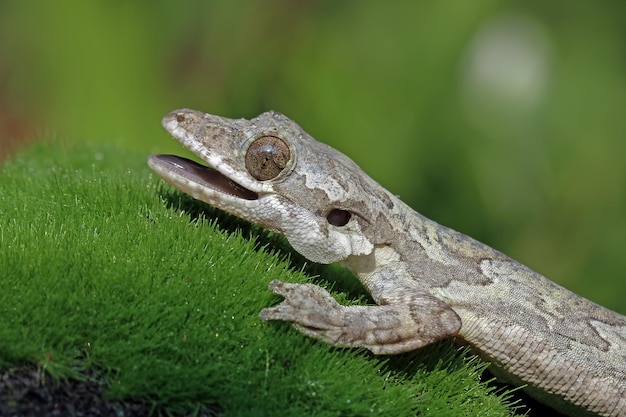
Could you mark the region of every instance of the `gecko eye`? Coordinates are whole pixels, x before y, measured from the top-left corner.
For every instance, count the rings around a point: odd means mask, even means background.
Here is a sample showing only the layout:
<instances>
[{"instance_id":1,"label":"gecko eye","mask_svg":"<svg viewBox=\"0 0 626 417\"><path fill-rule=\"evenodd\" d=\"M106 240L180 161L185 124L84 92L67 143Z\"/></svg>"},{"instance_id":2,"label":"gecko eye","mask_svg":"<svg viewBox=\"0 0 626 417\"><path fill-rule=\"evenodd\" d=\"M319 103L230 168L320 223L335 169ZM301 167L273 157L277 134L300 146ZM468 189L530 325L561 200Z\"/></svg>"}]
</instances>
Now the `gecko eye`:
<instances>
[{"instance_id":1,"label":"gecko eye","mask_svg":"<svg viewBox=\"0 0 626 417\"><path fill-rule=\"evenodd\" d=\"M339 227L345 226L349 221L351 217L351 213L349 211L338 209L333 209L328 213L327 217L327 221L332 225Z\"/></svg>"},{"instance_id":2,"label":"gecko eye","mask_svg":"<svg viewBox=\"0 0 626 417\"><path fill-rule=\"evenodd\" d=\"M246 168L251 176L258 180L263 181L272 179L277 177L286 166L291 157L288 145L280 138L273 136L262 136L251 143L246 152L245 161Z\"/></svg>"}]
</instances>

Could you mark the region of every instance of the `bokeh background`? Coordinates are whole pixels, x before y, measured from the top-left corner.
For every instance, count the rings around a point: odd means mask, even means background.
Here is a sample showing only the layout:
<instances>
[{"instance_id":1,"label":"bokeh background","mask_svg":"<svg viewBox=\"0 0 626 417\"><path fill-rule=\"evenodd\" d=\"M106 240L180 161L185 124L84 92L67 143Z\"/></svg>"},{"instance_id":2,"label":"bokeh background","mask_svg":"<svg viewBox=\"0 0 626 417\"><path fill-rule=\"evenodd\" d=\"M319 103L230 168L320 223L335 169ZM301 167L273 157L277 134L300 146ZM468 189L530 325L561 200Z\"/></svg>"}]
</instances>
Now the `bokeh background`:
<instances>
[{"instance_id":1,"label":"bokeh background","mask_svg":"<svg viewBox=\"0 0 626 417\"><path fill-rule=\"evenodd\" d=\"M431 1L298 1L276 0L173 1L69 0L45 1L0 0L0 159L4 159L33 140L44 137L64 141L112 142L128 149L150 152L182 152L160 127L161 116L174 108L190 107L225 116L250 118L270 108L287 114L315 137L350 155L364 170L423 214L492 245L556 281L626 314L626 5L624 1Z\"/></svg>"}]
</instances>

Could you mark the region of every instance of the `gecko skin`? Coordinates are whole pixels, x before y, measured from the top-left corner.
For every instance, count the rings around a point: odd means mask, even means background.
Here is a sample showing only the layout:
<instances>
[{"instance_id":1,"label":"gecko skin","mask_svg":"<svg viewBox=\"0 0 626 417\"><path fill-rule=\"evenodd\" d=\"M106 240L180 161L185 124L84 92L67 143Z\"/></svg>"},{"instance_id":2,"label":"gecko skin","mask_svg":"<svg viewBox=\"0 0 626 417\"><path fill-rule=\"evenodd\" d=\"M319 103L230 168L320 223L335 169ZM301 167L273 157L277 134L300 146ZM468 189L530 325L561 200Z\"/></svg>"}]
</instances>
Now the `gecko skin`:
<instances>
[{"instance_id":1,"label":"gecko skin","mask_svg":"<svg viewBox=\"0 0 626 417\"><path fill-rule=\"evenodd\" d=\"M279 305L261 310L261 320L287 320L303 333L337 346L364 347L376 354L395 354L413 350L441 339L454 337L491 363L490 370L503 381L524 386L531 396L568 415L626 416L626 318L573 293L492 248L420 215L368 176L348 157L309 136L295 122L276 112L266 112L251 120L225 118L183 108L166 115L161 123L172 136L211 167L207 167L173 155L151 155L147 163L162 178L180 190L215 207L284 235L293 248L311 261L325 264L337 262L353 272L372 296L376 306L340 306L327 291L316 285L271 281L270 289L285 298Z\"/></svg>"}]
</instances>

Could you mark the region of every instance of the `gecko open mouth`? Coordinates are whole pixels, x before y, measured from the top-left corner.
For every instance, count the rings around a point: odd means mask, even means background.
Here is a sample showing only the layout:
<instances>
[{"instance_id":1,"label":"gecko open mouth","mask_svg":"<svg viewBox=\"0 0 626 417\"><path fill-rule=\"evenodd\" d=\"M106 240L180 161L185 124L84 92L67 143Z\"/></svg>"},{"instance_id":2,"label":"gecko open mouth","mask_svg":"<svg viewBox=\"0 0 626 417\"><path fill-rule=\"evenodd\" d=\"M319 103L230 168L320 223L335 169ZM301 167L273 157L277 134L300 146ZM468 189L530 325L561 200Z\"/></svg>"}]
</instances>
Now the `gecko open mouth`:
<instances>
[{"instance_id":1,"label":"gecko open mouth","mask_svg":"<svg viewBox=\"0 0 626 417\"><path fill-rule=\"evenodd\" d=\"M260 196L255 192L251 191L230 179L213 168L202 165L189 159L173 155L163 154L149 156L149 163L156 165L167 166L167 170L189 181L201 184L204 187L247 200L257 200Z\"/></svg>"}]
</instances>

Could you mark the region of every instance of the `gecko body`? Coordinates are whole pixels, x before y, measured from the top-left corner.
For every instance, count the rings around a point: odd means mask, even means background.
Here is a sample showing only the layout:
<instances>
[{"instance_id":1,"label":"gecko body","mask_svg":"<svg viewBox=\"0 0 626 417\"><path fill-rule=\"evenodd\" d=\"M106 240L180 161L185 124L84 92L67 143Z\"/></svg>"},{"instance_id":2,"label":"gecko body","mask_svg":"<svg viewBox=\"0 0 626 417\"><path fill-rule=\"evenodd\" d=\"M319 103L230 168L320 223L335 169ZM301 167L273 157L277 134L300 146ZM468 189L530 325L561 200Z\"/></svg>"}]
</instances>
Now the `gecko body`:
<instances>
[{"instance_id":1,"label":"gecko body","mask_svg":"<svg viewBox=\"0 0 626 417\"><path fill-rule=\"evenodd\" d=\"M261 310L261 319L290 321L303 333L337 346L364 347L377 354L395 354L413 350L438 340L454 337L491 363L490 370L503 381L525 386L530 395L568 415L626 416L626 318L573 293L496 250L422 216L365 174L352 160L331 147L312 138L293 121L276 112L266 112L251 120L225 118L182 108L165 115L162 125L174 138L204 161L209 167L172 155L152 155L147 162L158 175L185 193L225 211L285 235L294 249L315 263L339 263L352 271L371 295L377 306L341 306L321 286L271 281L270 289L285 298L279 305Z\"/></svg>"}]
</instances>

